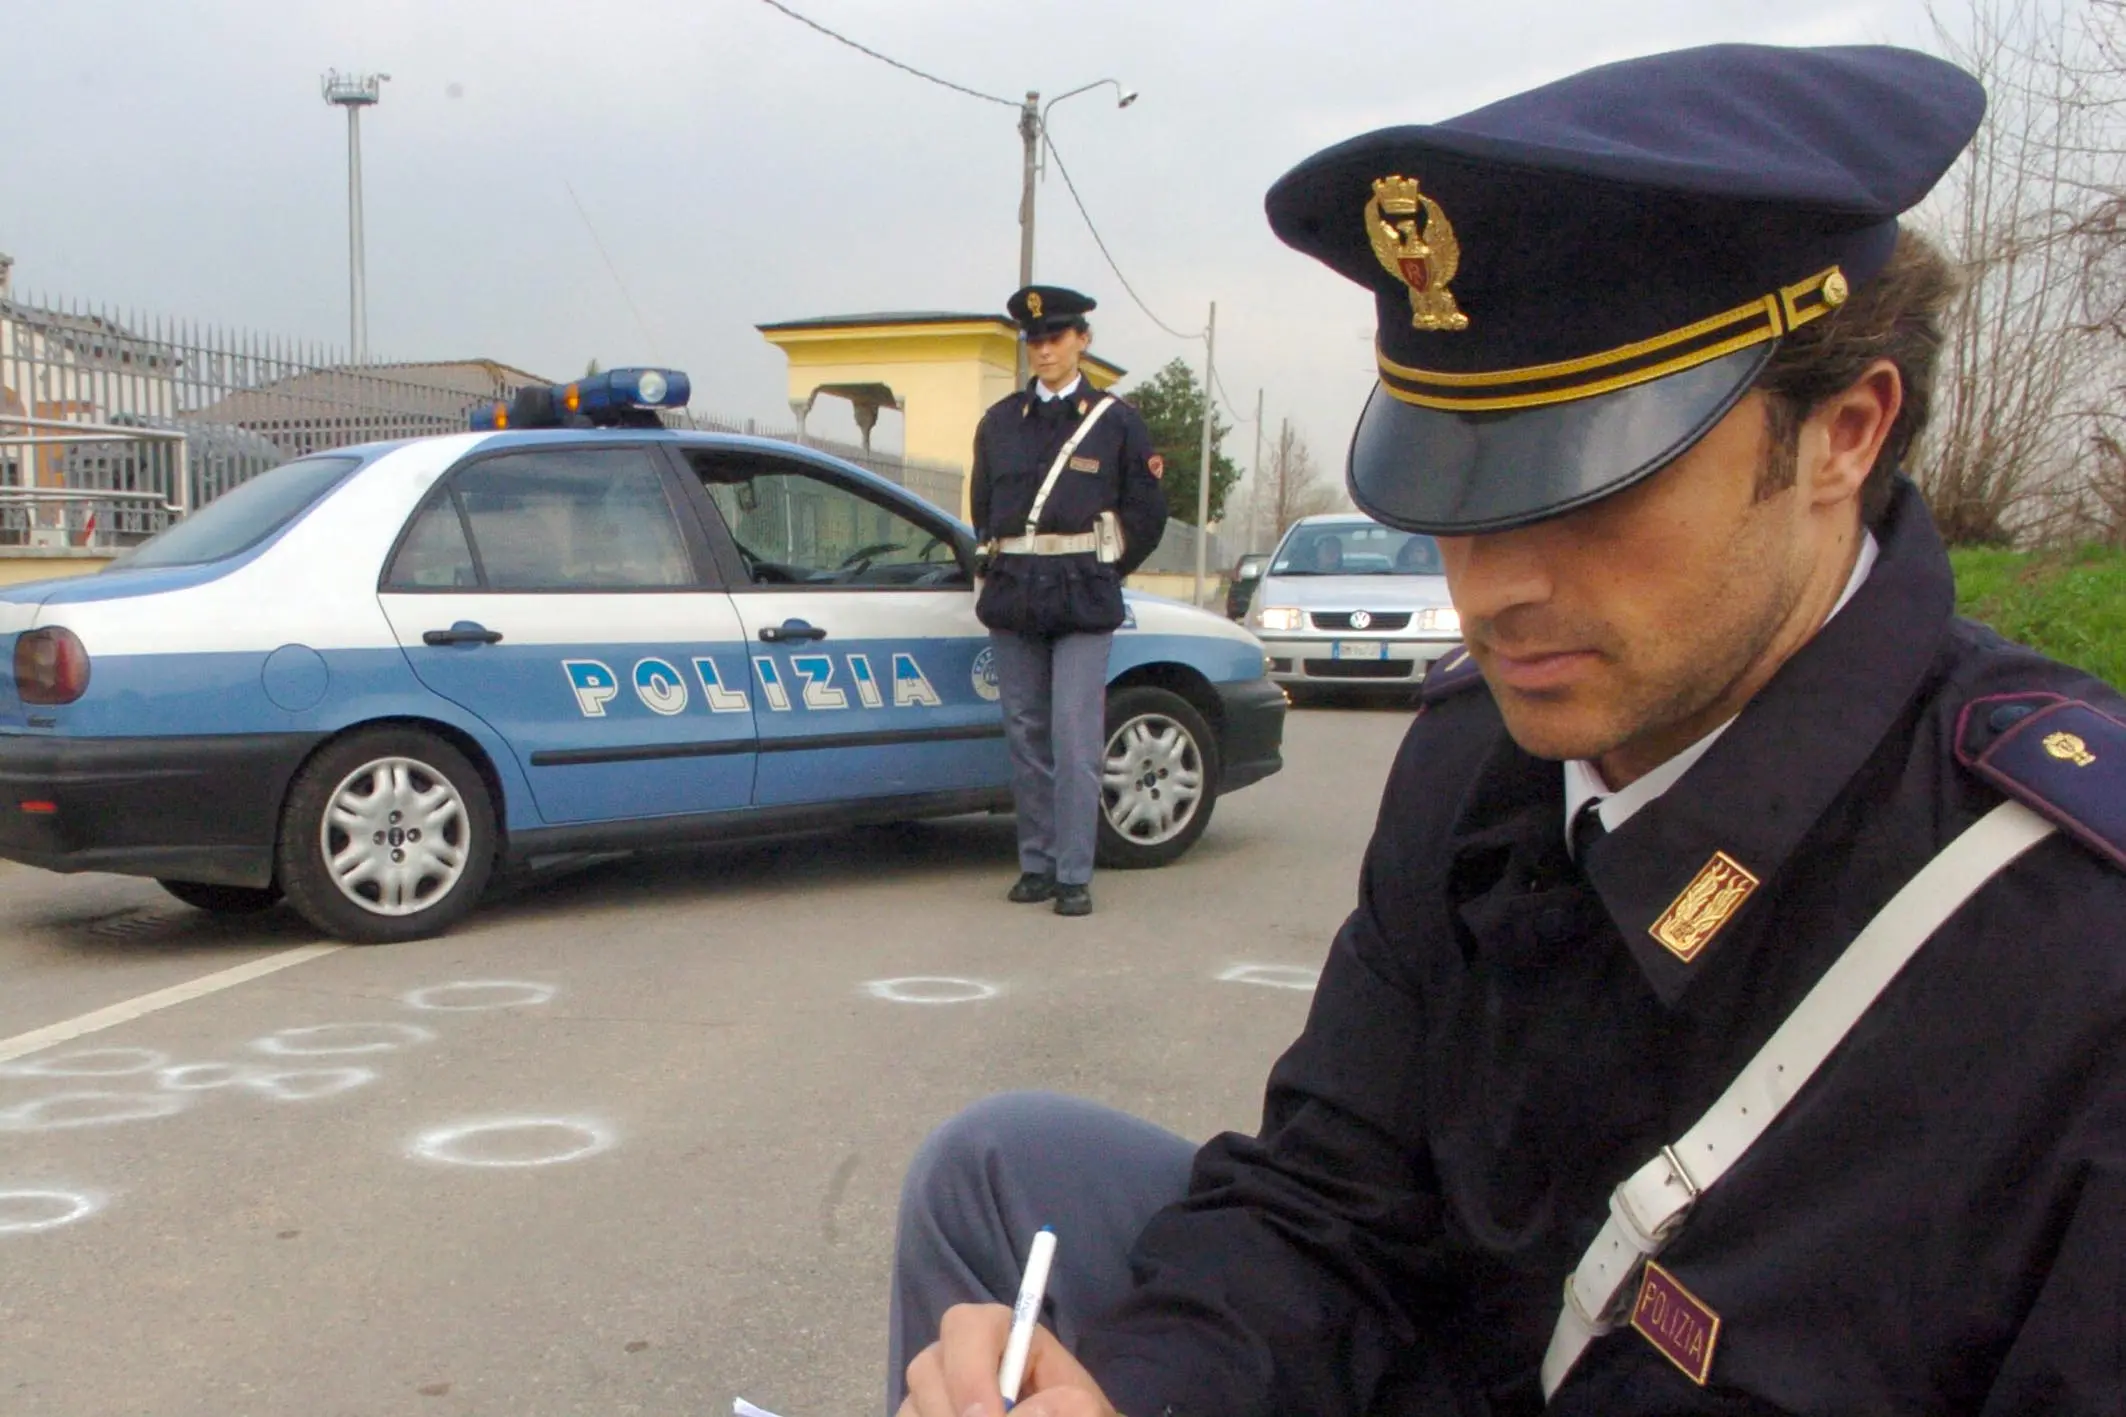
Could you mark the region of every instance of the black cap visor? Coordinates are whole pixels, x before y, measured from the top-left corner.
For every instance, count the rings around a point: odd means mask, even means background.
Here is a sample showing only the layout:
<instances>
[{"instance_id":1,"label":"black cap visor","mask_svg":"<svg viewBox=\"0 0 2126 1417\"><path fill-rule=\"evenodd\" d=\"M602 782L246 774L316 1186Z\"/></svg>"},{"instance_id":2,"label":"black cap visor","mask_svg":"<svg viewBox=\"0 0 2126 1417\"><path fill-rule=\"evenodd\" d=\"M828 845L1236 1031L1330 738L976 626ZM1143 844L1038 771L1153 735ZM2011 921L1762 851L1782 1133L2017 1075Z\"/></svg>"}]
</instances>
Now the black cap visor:
<instances>
[{"instance_id":1,"label":"black cap visor","mask_svg":"<svg viewBox=\"0 0 2126 1417\"><path fill-rule=\"evenodd\" d=\"M1693 446L1747 393L1777 345L1773 339L1644 384L1568 402L1502 412L1462 413L1408 404L1377 385L1361 417L1350 448L1346 477L1353 500L1368 515L1398 529L1441 535L1463 535L1506 530L1571 512L1645 479Z\"/></svg>"},{"instance_id":2,"label":"black cap visor","mask_svg":"<svg viewBox=\"0 0 2126 1417\"><path fill-rule=\"evenodd\" d=\"M1089 324L1085 316L1078 314L1069 314L1022 322L1020 327L1023 337L1030 339L1046 338L1070 330L1084 331L1089 329Z\"/></svg>"}]
</instances>

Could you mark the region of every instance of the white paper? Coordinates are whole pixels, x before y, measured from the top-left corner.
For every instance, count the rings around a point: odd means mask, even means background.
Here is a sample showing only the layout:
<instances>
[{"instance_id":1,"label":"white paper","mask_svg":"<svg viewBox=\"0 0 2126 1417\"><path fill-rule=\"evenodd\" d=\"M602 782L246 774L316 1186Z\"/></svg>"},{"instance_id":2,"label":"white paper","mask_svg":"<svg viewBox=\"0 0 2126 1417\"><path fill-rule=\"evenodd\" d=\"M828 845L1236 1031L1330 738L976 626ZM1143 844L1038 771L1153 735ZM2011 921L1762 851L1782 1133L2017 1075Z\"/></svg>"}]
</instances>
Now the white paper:
<instances>
[{"instance_id":1,"label":"white paper","mask_svg":"<svg viewBox=\"0 0 2126 1417\"><path fill-rule=\"evenodd\" d=\"M777 1415L753 1404L742 1398L735 1398L733 1405L734 1417L777 1417Z\"/></svg>"}]
</instances>

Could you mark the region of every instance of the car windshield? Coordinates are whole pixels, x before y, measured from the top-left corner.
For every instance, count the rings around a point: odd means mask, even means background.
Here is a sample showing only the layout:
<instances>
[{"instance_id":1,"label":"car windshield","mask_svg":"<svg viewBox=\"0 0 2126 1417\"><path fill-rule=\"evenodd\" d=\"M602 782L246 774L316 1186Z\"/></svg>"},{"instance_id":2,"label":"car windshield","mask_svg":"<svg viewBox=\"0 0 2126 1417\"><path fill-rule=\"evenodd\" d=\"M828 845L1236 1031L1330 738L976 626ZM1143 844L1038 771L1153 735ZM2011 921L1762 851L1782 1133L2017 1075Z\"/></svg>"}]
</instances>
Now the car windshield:
<instances>
[{"instance_id":1,"label":"car windshield","mask_svg":"<svg viewBox=\"0 0 2126 1417\"><path fill-rule=\"evenodd\" d=\"M200 565L227 558L261 542L293 521L358 465L359 458L341 456L307 458L287 463L240 485L112 562L112 569Z\"/></svg>"},{"instance_id":2,"label":"car windshield","mask_svg":"<svg viewBox=\"0 0 2126 1417\"><path fill-rule=\"evenodd\" d=\"M1294 527L1276 552L1268 573L1279 576L1322 575L1440 575L1444 573L1438 543L1429 535L1405 532L1368 522Z\"/></svg>"}]
</instances>

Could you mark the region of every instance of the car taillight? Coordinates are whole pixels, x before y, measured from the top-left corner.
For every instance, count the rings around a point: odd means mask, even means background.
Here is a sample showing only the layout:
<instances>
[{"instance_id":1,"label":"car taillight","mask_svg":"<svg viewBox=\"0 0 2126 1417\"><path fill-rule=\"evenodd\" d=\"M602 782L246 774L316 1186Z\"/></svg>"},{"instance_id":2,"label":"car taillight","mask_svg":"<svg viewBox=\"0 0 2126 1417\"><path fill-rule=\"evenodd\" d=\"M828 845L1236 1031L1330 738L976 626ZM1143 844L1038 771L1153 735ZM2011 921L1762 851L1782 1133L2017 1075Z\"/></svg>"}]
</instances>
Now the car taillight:
<instances>
[{"instance_id":1,"label":"car taillight","mask_svg":"<svg viewBox=\"0 0 2126 1417\"><path fill-rule=\"evenodd\" d=\"M73 632L62 627L49 627L23 633L16 641L13 672L20 697L26 704L59 705L71 703L84 696L90 681L90 659L86 648Z\"/></svg>"}]
</instances>

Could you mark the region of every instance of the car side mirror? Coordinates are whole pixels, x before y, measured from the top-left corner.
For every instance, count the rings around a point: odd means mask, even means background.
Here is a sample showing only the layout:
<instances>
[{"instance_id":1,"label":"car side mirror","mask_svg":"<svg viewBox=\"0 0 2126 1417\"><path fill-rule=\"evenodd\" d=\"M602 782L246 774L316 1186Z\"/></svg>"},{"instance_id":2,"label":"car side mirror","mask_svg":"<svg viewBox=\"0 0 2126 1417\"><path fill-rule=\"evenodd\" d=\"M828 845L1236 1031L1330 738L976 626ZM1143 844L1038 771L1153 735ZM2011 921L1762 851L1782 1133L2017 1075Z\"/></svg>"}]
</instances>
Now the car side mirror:
<instances>
[{"instance_id":1,"label":"car side mirror","mask_svg":"<svg viewBox=\"0 0 2126 1417\"><path fill-rule=\"evenodd\" d=\"M740 511L746 514L751 514L758 510L760 503L758 491L754 483L749 480L736 484L734 495L736 504Z\"/></svg>"}]
</instances>

